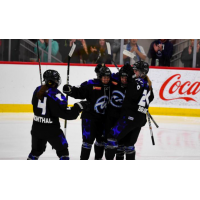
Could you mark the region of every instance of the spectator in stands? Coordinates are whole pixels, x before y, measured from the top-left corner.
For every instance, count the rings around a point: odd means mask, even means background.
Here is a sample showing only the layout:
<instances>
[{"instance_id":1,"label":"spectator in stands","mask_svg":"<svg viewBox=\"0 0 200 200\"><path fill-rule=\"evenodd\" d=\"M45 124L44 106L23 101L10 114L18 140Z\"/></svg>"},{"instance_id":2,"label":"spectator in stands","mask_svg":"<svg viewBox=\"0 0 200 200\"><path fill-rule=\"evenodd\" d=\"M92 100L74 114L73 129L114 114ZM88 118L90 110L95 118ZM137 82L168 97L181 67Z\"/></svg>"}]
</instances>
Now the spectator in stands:
<instances>
[{"instance_id":1,"label":"spectator in stands","mask_svg":"<svg viewBox=\"0 0 200 200\"><path fill-rule=\"evenodd\" d=\"M59 43L60 48L59 52L61 53L62 57L62 62L68 63L68 55L74 42L76 43L76 47L72 57L71 58L70 62L73 63L86 63L88 60L88 54L89 56L87 44L85 40L83 39L64 39L62 40L60 39L55 40Z\"/></svg>"},{"instance_id":2,"label":"spectator in stands","mask_svg":"<svg viewBox=\"0 0 200 200\"><path fill-rule=\"evenodd\" d=\"M189 47L186 47L183 51L181 55L181 62L184 63L184 67L192 67L193 61L193 51L194 43L194 39L192 39L191 38ZM196 67L199 68L200 68L200 50L199 52L200 45L198 40L197 45L197 52Z\"/></svg>"},{"instance_id":3,"label":"spectator in stands","mask_svg":"<svg viewBox=\"0 0 200 200\"><path fill-rule=\"evenodd\" d=\"M48 52L49 46L48 47L49 41L49 39L39 39L38 42L38 47L39 47ZM52 41L51 45L52 43L51 50L51 54L56 57L57 53L58 55L59 47L58 42L57 42L53 40L50 41ZM43 58L41 58L42 54L42 52L40 52L40 58L42 62L48 62L48 53L44 53L43 56ZM35 53L37 53L37 47L35 47L34 50ZM56 60L52 58L51 61L52 62L57 62Z\"/></svg>"},{"instance_id":4,"label":"spectator in stands","mask_svg":"<svg viewBox=\"0 0 200 200\"><path fill-rule=\"evenodd\" d=\"M148 56L151 60L151 66L170 66L170 60L173 54L173 44L167 39L160 39L153 41L150 46L148 53Z\"/></svg>"},{"instance_id":5,"label":"spectator in stands","mask_svg":"<svg viewBox=\"0 0 200 200\"><path fill-rule=\"evenodd\" d=\"M89 56L89 61L93 63L98 63L111 64L111 58L112 54L111 56L109 55L108 54L106 43L106 40L104 39L99 39L97 46L96 45L93 49L91 46L91 52Z\"/></svg>"},{"instance_id":6,"label":"spectator in stands","mask_svg":"<svg viewBox=\"0 0 200 200\"><path fill-rule=\"evenodd\" d=\"M146 54L143 47L138 45L137 43L137 39L129 39L131 41L128 44L124 45L124 50L127 50L134 54L134 58L131 58L125 55L123 55L124 63L124 64L126 63L130 63L128 64L133 65L135 62L143 60L141 61L145 61L146 57Z\"/></svg>"},{"instance_id":7,"label":"spectator in stands","mask_svg":"<svg viewBox=\"0 0 200 200\"><path fill-rule=\"evenodd\" d=\"M111 44L111 50L113 54L113 59L117 65L118 64L120 63L120 52L121 40L119 39L114 39Z\"/></svg>"},{"instance_id":8,"label":"spectator in stands","mask_svg":"<svg viewBox=\"0 0 200 200\"><path fill-rule=\"evenodd\" d=\"M124 45L126 45L130 42L129 39L124 39Z\"/></svg>"},{"instance_id":9,"label":"spectator in stands","mask_svg":"<svg viewBox=\"0 0 200 200\"><path fill-rule=\"evenodd\" d=\"M88 49L88 52L89 54L93 52L91 51L92 49L93 48L97 46L99 41L99 39L85 39Z\"/></svg>"}]
</instances>

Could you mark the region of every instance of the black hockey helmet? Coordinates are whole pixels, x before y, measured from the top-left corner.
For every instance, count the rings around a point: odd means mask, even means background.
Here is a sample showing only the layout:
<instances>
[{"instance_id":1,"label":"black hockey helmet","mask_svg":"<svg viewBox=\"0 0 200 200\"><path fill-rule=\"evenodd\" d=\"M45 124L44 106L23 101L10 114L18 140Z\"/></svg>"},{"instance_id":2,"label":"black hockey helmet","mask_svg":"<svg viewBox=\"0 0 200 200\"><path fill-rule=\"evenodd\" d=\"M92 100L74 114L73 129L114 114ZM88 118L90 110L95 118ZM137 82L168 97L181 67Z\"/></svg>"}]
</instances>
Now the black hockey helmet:
<instances>
[{"instance_id":1,"label":"black hockey helmet","mask_svg":"<svg viewBox=\"0 0 200 200\"><path fill-rule=\"evenodd\" d=\"M137 62L133 64L133 69L140 71L140 76L144 76L148 74L149 70L149 64L147 62L141 61L137 61Z\"/></svg>"},{"instance_id":2,"label":"black hockey helmet","mask_svg":"<svg viewBox=\"0 0 200 200\"><path fill-rule=\"evenodd\" d=\"M46 85L50 86L50 88L52 84L55 83L57 84L57 88L61 83L61 78L59 73L55 70L46 70L43 75L44 80Z\"/></svg>"},{"instance_id":3,"label":"black hockey helmet","mask_svg":"<svg viewBox=\"0 0 200 200\"><path fill-rule=\"evenodd\" d=\"M102 66L99 70L99 76L100 80L103 76L107 76L111 77L111 72L109 68L104 65L105 66Z\"/></svg>"},{"instance_id":4,"label":"black hockey helmet","mask_svg":"<svg viewBox=\"0 0 200 200\"><path fill-rule=\"evenodd\" d=\"M130 64L128 63L126 63L119 71L119 75L120 77L125 76L127 76L128 78L129 71L133 69L132 68Z\"/></svg>"}]
</instances>

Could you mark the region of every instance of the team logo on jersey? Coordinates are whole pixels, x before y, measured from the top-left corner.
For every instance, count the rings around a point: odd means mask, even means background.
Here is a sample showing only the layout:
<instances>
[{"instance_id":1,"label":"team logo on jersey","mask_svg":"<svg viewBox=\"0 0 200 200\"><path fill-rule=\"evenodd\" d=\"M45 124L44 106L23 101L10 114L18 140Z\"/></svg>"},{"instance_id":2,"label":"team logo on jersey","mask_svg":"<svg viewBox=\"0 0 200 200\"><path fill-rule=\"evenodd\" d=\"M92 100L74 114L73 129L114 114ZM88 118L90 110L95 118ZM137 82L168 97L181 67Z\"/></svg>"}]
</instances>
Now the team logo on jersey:
<instances>
[{"instance_id":1,"label":"team logo on jersey","mask_svg":"<svg viewBox=\"0 0 200 200\"><path fill-rule=\"evenodd\" d=\"M94 104L94 109L97 113L104 114L105 114L105 110L107 106L108 102L108 96L103 96L101 97L97 100L95 106Z\"/></svg>"},{"instance_id":2,"label":"team logo on jersey","mask_svg":"<svg viewBox=\"0 0 200 200\"><path fill-rule=\"evenodd\" d=\"M114 90L112 94L111 101L110 102L114 107L118 107L118 108L122 107L122 106L125 96L123 93L117 90Z\"/></svg>"}]
</instances>

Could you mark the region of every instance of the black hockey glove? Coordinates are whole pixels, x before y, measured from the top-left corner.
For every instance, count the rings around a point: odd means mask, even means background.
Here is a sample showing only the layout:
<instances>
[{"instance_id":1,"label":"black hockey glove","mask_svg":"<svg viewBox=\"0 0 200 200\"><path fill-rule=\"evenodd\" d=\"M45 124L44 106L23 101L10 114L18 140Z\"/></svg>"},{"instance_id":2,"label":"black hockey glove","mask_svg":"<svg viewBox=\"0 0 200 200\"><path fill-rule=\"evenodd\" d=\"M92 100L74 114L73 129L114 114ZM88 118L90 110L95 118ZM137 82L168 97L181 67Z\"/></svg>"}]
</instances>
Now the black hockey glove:
<instances>
[{"instance_id":1,"label":"black hockey glove","mask_svg":"<svg viewBox=\"0 0 200 200\"><path fill-rule=\"evenodd\" d=\"M89 111L90 109L90 102L86 101L83 101L76 103L73 105L78 105L79 106L81 110Z\"/></svg>"},{"instance_id":2,"label":"black hockey glove","mask_svg":"<svg viewBox=\"0 0 200 200\"><path fill-rule=\"evenodd\" d=\"M67 94L68 95L72 93L72 86L71 85L67 85L67 84L63 86L63 93Z\"/></svg>"},{"instance_id":3,"label":"black hockey glove","mask_svg":"<svg viewBox=\"0 0 200 200\"><path fill-rule=\"evenodd\" d=\"M133 68L130 68L128 71L128 82L132 82L136 77L135 72L134 74Z\"/></svg>"},{"instance_id":4,"label":"black hockey glove","mask_svg":"<svg viewBox=\"0 0 200 200\"><path fill-rule=\"evenodd\" d=\"M132 69L131 65L128 63L126 63L123 67L126 72L127 70L127 72Z\"/></svg>"},{"instance_id":5,"label":"black hockey glove","mask_svg":"<svg viewBox=\"0 0 200 200\"><path fill-rule=\"evenodd\" d=\"M99 73L99 71L102 66L103 65L99 64L95 67L95 73Z\"/></svg>"}]
</instances>

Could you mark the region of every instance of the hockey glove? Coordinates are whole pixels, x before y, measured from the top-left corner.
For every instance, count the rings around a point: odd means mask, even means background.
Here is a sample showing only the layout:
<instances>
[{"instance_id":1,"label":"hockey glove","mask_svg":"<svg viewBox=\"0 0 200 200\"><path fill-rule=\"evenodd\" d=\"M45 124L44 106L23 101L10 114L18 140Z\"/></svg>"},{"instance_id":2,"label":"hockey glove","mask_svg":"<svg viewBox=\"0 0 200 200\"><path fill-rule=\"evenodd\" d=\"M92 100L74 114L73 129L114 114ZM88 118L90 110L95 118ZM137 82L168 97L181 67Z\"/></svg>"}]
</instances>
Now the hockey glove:
<instances>
[{"instance_id":1,"label":"hockey glove","mask_svg":"<svg viewBox=\"0 0 200 200\"><path fill-rule=\"evenodd\" d=\"M63 86L63 93L67 94L68 95L72 93L72 86L71 85L67 85L67 84Z\"/></svg>"},{"instance_id":2,"label":"hockey glove","mask_svg":"<svg viewBox=\"0 0 200 200\"><path fill-rule=\"evenodd\" d=\"M102 66L103 65L99 64L95 67L95 73L99 73L99 71Z\"/></svg>"},{"instance_id":3,"label":"hockey glove","mask_svg":"<svg viewBox=\"0 0 200 200\"><path fill-rule=\"evenodd\" d=\"M82 110L89 111L90 109L90 102L86 101L83 101L76 103L73 105L77 104L80 108Z\"/></svg>"},{"instance_id":4,"label":"hockey glove","mask_svg":"<svg viewBox=\"0 0 200 200\"><path fill-rule=\"evenodd\" d=\"M126 63L123 67L126 72L127 70L127 72L132 69L131 65L128 63Z\"/></svg>"},{"instance_id":5,"label":"hockey glove","mask_svg":"<svg viewBox=\"0 0 200 200\"><path fill-rule=\"evenodd\" d=\"M127 77L128 82L132 82L136 77L135 72L134 74L133 68L130 68L128 72L128 79Z\"/></svg>"}]
</instances>

